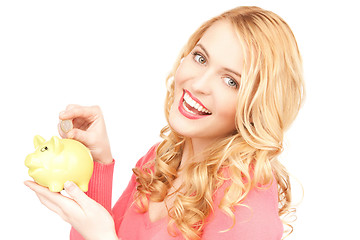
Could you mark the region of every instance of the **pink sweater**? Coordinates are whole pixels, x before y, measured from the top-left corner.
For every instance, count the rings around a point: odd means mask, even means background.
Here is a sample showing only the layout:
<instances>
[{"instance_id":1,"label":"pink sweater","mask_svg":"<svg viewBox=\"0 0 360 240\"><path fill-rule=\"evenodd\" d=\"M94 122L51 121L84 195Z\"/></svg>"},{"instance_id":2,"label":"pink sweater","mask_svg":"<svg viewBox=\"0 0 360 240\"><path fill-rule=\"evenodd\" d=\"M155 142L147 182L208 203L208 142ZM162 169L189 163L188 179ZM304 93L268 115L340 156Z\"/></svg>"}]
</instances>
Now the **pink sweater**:
<instances>
[{"instance_id":1,"label":"pink sweater","mask_svg":"<svg viewBox=\"0 0 360 240\"><path fill-rule=\"evenodd\" d=\"M222 232L232 226L232 219L224 213L217 207L223 197L224 191L231 182L226 182L219 189L214 196L214 211L208 218L202 237L202 239L211 240L219 240L223 239L230 240L277 240L281 239L283 232L283 225L278 215L277 186L276 180L272 185L264 190L256 189L252 189L243 203L249 207L236 206L234 214L236 219L235 226L228 231ZM172 237L167 231L168 218L165 218L152 223L149 219L148 212L143 214L137 213L135 204L132 205L133 199L133 195L136 190L136 186L135 175L133 174L127 187L113 208L111 210L111 194L114 163L107 165L95 163L93 175L89 185L88 196L100 203L112 214L119 239L126 240L164 240L185 239L181 234L176 237ZM147 154L140 159L136 165L139 167L150 160L154 159L156 147L156 145L149 150ZM81 240L83 239L77 231L72 228L70 235L70 240Z\"/></svg>"}]
</instances>

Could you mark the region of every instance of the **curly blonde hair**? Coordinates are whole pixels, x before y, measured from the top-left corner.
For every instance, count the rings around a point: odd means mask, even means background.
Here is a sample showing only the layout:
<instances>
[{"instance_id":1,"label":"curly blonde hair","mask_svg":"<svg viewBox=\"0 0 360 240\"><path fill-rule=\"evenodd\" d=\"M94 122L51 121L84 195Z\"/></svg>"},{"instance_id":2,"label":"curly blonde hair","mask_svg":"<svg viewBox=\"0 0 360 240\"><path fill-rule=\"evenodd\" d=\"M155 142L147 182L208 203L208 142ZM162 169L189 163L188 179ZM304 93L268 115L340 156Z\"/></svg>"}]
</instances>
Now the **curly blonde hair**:
<instances>
[{"instance_id":1,"label":"curly blonde hair","mask_svg":"<svg viewBox=\"0 0 360 240\"><path fill-rule=\"evenodd\" d=\"M274 176L278 185L279 216L285 215L291 211L291 188L288 171L277 159L283 148L283 139L284 133L295 119L302 104L304 96L304 85L302 71L302 61L295 38L291 30L284 20L272 12L264 10L258 7L238 7L205 22L190 38L178 57L171 72L167 78L167 92L165 104L165 115L169 124L169 113L174 100L174 85L173 78L182 59L190 53L208 28L218 21L222 20L231 21L246 56L241 74L241 85L239 89L236 114L236 132L220 140L205 151L202 156L206 156L205 161L192 161L183 169L184 181L181 186L181 192L177 191L173 206L167 210L170 217L169 230L175 224L186 239L200 239L204 226L205 220L211 212L213 207L213 193L226 180L223 169L228 169L231 184L226 190L220 203L219 208L235 221L233 209L245 199L250 190L260 184L264 186L272 183ZM137 176L138 183L135 201L139 210L143 212L147 211L149 200L157 202L164 201L168 196L169 190L177 176L177 171L180 165L184 145L187 139L174 131L168 123L161 131L161 137L164 139L157 148L155 159L147 164L141 169L135 168L134 172Z\"/></svg>"}]
</instances>

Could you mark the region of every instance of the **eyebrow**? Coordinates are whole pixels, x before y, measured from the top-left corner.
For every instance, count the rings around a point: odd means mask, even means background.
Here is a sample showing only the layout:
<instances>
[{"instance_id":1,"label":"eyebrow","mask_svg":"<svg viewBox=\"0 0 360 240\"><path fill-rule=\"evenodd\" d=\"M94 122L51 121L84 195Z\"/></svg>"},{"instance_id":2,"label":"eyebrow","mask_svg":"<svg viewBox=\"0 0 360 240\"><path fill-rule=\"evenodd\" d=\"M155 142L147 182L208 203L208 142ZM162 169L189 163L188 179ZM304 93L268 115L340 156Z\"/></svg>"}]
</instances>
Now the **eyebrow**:
<instances>
[{"instance_id":1,"label":"eyebrow","mask_svg":"<svg viewBox=\"0 0 360 240\"><path fill-rule=\"evenodd\" d=\"M236 75L240 78L241 78L241 74L233 70L228 68L224 68L224 70L232 73L235 75Z\"/></svg>"},{"instance_id":2,"label":"eyebrow","mask_svg":"<svg viewBox=\"0 0 360 240\"><path fill-rule=\"evenodd\" d=\"M201 43L198 43L196 46L200 47L204 52L206 56L206 57L210 59L210 55L209 54L205 48ZM241 74L231 69L227 68L223 68L224 70L232 73L236 75L240 78L241 78Z\"/></svg>"},{"instance_id":3,"label":"eyebrow","mask_svg":"<svg viewBox=\"0 0 360 240\"><path fill-rule=\"evenodd\" d=\"M202 44L198 43L196 46L200 47L205 53L206 54L209 59L210 57L210 56L205 48Z\"/></svg>"}]
</instances>

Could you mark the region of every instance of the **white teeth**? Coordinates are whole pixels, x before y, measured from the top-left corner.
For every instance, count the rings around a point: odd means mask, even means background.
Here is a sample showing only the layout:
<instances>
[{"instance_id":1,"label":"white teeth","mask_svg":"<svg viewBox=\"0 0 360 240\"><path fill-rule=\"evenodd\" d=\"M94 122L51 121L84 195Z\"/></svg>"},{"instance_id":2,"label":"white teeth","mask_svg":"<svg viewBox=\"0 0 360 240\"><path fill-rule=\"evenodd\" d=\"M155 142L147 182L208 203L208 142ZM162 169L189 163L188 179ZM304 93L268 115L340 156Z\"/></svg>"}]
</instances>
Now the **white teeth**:
<instances>
[{"instance_id":1,"label":"white teeth","mask_svg":"<svg viewBox=\"0 0 360 240\"><path fill-rule=\"evenodd\" d=\"M209 114L210 114L212 113L208 111L208 110L201 106L201 105L191 98L189 94L185 92L184 97L184 99L188 105L189 104L192 107L198 110L199 111ZM189 111L191 112L190 109ZM186 110L188 110L187 108Z\"/></svg>"},{"instance_id":2,"label":"white teeth","mask_svg":"<svg viewBox=\"0 0 360 240\"><path fill-rule=\"evenodd\" d=\"M194 114L195 114L195 113L186 107L185 103L183 103L183 106L185 110Z\"/></svg>"}]
</instances>

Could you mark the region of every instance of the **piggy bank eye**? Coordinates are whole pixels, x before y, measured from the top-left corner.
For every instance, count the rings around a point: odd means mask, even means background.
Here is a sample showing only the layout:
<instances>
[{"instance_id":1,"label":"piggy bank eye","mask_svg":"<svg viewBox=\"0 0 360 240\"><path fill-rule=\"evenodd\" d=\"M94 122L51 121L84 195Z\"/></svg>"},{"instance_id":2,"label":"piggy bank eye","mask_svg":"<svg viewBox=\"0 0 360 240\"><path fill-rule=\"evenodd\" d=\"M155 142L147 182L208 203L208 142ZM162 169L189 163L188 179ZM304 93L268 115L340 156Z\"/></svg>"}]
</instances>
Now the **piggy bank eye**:
<instances>
[{"instance_id":1,"label":"piggy bank eye","mask_svg":"<svg viewBox=\"0 0 360 240\"><path fill-rule=\"evenodd\" d=\"M46 146L44 147L39 151L43 152L48 150L48 147Z\"/></svg>"}]
</instances>

